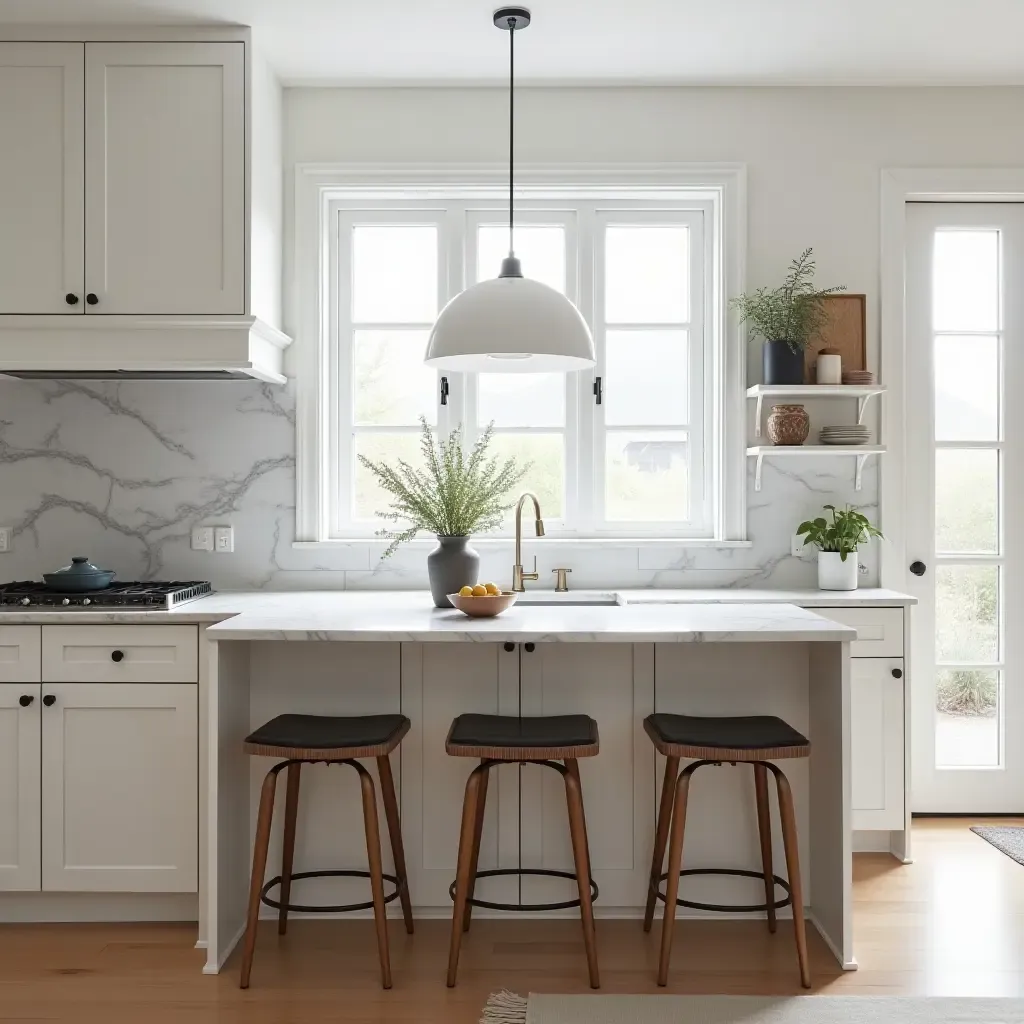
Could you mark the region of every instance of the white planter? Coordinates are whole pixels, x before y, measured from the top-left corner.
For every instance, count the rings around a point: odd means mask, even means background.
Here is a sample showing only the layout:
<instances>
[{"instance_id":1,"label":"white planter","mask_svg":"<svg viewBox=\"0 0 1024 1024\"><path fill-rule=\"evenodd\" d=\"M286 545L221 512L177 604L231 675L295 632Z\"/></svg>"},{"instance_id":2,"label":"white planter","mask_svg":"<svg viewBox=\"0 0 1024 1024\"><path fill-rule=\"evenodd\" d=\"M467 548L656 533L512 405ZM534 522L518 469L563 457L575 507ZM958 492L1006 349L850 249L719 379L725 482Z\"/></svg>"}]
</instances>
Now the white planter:
<instances>
[{"instance_id":1,"label":"white planter","mask_svg":"<svg viewBox=\"0 0 1024 1024\"><path fill-rule=\"evenodd\" d=\"M856 590L858 586L858 557L856 552L849 553L844 562L839 552L818 551L818 583L819 589L832 591L849 591Z\"/></svg>"}]
</instances>

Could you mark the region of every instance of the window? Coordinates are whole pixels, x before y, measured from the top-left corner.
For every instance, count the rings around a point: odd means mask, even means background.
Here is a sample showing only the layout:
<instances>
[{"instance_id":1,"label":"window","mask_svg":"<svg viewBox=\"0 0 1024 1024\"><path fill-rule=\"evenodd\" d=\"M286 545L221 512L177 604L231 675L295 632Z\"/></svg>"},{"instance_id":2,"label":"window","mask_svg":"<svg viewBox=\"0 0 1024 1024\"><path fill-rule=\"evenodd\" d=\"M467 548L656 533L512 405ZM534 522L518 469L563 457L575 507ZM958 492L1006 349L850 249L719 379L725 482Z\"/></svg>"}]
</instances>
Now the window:
<instances>
[{"instance_id":1,"label":"window","mask_svg":"<svg viewBox=\"0 0 1024 1024\"><path fill-rule=\"evenodd\" d=\"M564 293L579 307L594 333L598 365L592 370L563 374L439 374L422 364L427 337L439 309L465 287L497 274L508 246L507 203L502 187L324 187L310 206L305 234L300 209L296 245L312 240L314 208L322 248L315 320L308 325L322 342L307 364L316 389L300 379L299 536L304 542L370 537L381 524L374 514L389 503L357 457L419 461L419 416L443 434L460 425L469 444L493 422L493 454L531 464L522 486L538 493L549 535L569 538L642 537L742 541L742 520L726 513L726 492L733 488L742 504L742 419L733 439L734 472L725 473L724 397L726 372L733 374L742 411L742 360L729 370L721 336L724 306L721 193L710 187L693 190L525 188L516 203L515 249L526 274Z\"/></svg>"}]
</instances>

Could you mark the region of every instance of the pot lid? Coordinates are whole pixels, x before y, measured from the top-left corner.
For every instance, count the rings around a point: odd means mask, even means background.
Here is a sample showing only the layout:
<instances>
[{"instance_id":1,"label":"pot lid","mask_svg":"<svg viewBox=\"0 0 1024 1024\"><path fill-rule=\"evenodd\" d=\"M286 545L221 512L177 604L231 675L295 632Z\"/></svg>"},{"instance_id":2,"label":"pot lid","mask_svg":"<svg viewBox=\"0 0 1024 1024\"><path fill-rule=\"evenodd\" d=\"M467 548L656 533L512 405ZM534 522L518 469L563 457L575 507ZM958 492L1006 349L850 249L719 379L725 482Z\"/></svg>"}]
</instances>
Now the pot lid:
<instances>
[{"instance_id":1,"label":"pot lid","mask_svg":"<svg viewBox=\"0 0 1024 1024\"><path fill-rule=\"evenodd\" d=\"M91 564L86 556L74 556L72 559L72 564L64 567L48 575L65 575L78 577L82 576L103 575L108 574L109 570L103 570Z\"/></svg>"}]
</instances>

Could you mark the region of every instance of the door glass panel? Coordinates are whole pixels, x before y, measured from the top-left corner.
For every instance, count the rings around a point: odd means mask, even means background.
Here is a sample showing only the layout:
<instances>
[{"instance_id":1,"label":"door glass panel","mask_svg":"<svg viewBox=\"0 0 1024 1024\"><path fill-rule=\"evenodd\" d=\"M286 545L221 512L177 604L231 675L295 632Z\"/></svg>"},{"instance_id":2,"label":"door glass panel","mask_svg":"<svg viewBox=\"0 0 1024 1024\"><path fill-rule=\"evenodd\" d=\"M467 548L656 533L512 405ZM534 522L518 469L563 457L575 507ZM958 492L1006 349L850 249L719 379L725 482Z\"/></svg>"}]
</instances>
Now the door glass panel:
<instances>
[{"instance_id":1,"label":"door glass panel","mask_svg":"<svg viewBox=\"0 0 1024 1024\"><path fill-rule=\"evenodd\" d=\"M521 260L523 276L547 285L564 294L566 287L566 248L565 229L560 225L537 225L521 224L514 227L514 246L516 256ZM496 278L500 272L502 260L508 255L509 237L507 224L483 224L478 229L477 281Z\"/></svg>"},{"instance_id":2,"label":"door glass panel","mask_svg":"<svg viewBox=\"0 0 1024 1024\"><path fill-rule=\"evenodd\" d=\"M676 521L688 518L688 435L682 431L636 431L609 431L606 436L605 471L606 519L656 522Z\"/></svg>"},{"instance_id":3,"label":"door glass panel","mask_svg":"<svg viewBox=\"0 0 1024 1024\"><path fill-rule=\"evenodd\" d=\"M999 439L999 342L996 336L968 336L943 335L936 337L934 351L935 387L935 437L937 441L993 441Z\"/></svg>"},{"instance_id":4,"label":"door glass panel","mask_svg":"<svg viewBox=\"0 0 1024 1024\"><path fill-rule=\"evenodd\" d=\"M936 766L942 768L994 767L1000 763L999 737L999 694L1000 672L994 669L957 669L948 668L937 671L936 733L935 738Z\"/></svg>"},{"instance_id":5,"label":"door glass panel","mask_svg":"<svg viewBox=\"0 0 1024 1024\"><path fill-rule=\"evenodd\" d=\"M994 554L998 553L999 453L993 449L940 449L936 451L935 482L936 548L938 553L985 553Z\"/></svg>"},{"instance_id":6,"label":"door glass panel","mask_svg":"<svg viewBox=\"0 0 1024 1024\"><path fill-rule=\"evenodd\" d=\"M438 285L438 235L435 225L355 225L352 238L352 320L358 323L431 323L437 315Z\"/></svg>"},{"instance_id":7,"label":"door glass panel","mask_svg":"<svg viewBox=\"0 0 1024 1024\"><path fill-rule=\"evenodd\" d=\"M616 225L607 227L605 239L605 318L607 323L683 323L689 319L689 228L678 225Z\"/></svg>"},{"instance_id":8,"label":"door glass panel","mask_svg":"<svg viewBox=\"0 0 1024 1024\"><path fill-rule=\"evenodd\" d=\"M607 425L679 425L688 423L688 400L689 388L687 331L619 331L609 330L606 335L605 421Z\"/></svg>"},{"instance_id":9,"label":"door glass panel","mask_svg":"<svg viewBox=\"0 0 1024 1024\"><path fill-rule=\"evenodd\" d=\"M548 520L559 519L564 516L565 443L563 434L546 434L541 433L519 434L509 432L496 434L493 439L490 450L491 455L501 463L510 458L515 458L520 467L529 466L526 473L510 497L510 501L515 501L516 494L526 490L532 491L538 497L543 517ZM514 517L511 510L505 517L506 524L510 524Z\"/></svg>"},{"instance_id":10,"label":"door glass panel","mask_svg":"<svg viewBox=\"0 0 1024 1024\"><path fill-rule=\"evenodd\" d=\"M933 258L933 330L941 332L975 331L986 332L999 331L999 232L995 230L964 230L940 229L935 232Z\"/></svg>"},{"instance_id":11,"label":"door glass panel","mask_svg":"<svg viewBox=\"0 0 1024 1024\"><path fill-rule=\"evenodd\" d=\"M437 402L436 397L437 373L423 364L423 356L427 340L427 331L393 331L359 330L354 333L354 348L352 385L356 425L415 425L423 414L432 425L436 422Z\"/></svg>"},{"instance_id":12,"label":"door glass panel","mask_svg":"<svg viewBox=\"0 0 1024 1024\"><path fill-rule=\"evenodd\" d=\"M936 573L936 659L941 663L993 663L999 657L999 570L997 566L975 565L971 566L938 566Z\"/></svg>"},{"instance_id":13,"label":"door glass panel","mask_svg":"<svg viewBox=\"0 0 1024 1024\"><path fill-rule=\"evenodd\" d=\"M375 462L382 462L394 467L398 460L404 460L417 469L424 468L420 433L413 431L399 433L357 433L354 438L353 478L354 476L352 519L360 521L374 521L380 524L375 512L389 508L394 496L386 492L376 477L362 465L357 457L364 456Z\"/></svg>"}]
</instances>

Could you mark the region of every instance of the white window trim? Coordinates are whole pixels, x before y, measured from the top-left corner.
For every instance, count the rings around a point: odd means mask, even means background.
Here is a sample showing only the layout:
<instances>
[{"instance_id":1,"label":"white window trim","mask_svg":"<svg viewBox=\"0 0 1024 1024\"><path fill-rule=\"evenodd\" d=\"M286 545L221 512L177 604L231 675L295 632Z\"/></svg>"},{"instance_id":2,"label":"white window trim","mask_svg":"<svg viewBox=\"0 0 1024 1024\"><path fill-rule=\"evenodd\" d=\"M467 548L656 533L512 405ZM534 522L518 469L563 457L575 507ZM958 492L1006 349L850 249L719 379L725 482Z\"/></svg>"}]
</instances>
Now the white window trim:
<instances>
[{"instance_id":1,"label":"white window trim","mask_svg":"<svg viewBox=\"0 0 1024 1024\"><path fill-rule=\"evenodd\" d=\"M517 168L517 179L524 188L566 191L575 195L589 191L602 198L613 197L617 189L629 200L645 189L662 199L703 200L711 205L707 234L713 255L709 270L709 298L705 316L708 329L723 342L714 349L714 406L708 413L721 426L709 459L719 495L711 538L638 534L635 541L702 547L746 545L746 347L743 334L727 311L727 297L742 293L745 282L746 246L746 170L742 164L669 164L604 166L564 164L557 166L529 165ZM289 322L294 325L295 342L287 352L287 369L297 388L296 447L296 544L304 548L356 543L358 539L330 537L330 410L327 398L327 347L320 341L330 330L330 302L326 284L330 258L332 201L344 196L393 198L396 186L437 187L439 196L449 189L489 191L506 179L507 169L502 165L345 165L297 164L295 170L294 245L291 262L293 286L289 291ZM576 543L632 544L634 537L617 535L604 538L579 538Z\"/></svg>"}]
</instances>

